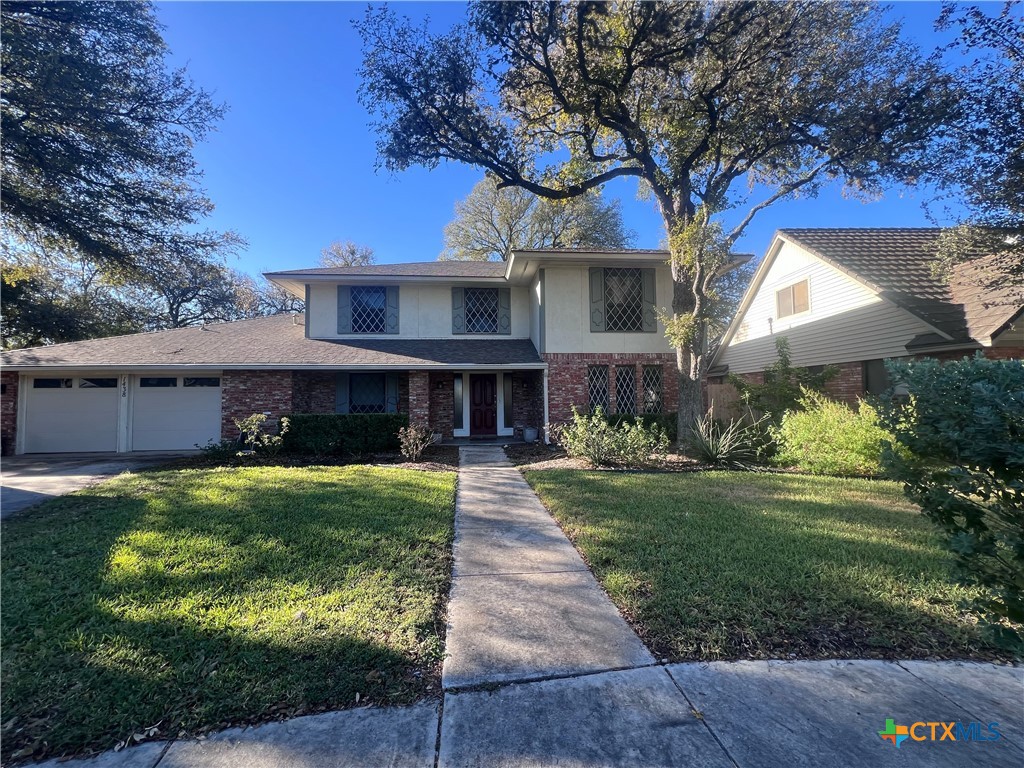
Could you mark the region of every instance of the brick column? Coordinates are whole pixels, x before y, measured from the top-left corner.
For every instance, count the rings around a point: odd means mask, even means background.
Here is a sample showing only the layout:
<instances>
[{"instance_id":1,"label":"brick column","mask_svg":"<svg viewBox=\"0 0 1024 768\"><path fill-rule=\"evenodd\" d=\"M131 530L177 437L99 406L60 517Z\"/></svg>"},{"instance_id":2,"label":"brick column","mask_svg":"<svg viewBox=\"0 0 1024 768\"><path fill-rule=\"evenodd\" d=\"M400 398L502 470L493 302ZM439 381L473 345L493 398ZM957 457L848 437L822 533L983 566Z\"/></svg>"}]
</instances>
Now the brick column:
<instances>
[{"instance_id":1,"label":"brick column","mask_svg":"<svg viewBox=\"0 0 1024 768\"><path fill-rule=\"evenodd\" d=\"M453 438L454 420L454 374L450 372L439 372L429 374L429 425L432 432L441 434L444 439L449 439Z\"/></svg>"},{"instance_id":2,"label":"brick column","mask_svg":"<svg viewBox=\"0 0 1024 768\"><path fill-rule=\"evenodd\" d=\"M411 371L408 378L409 396L409 416L410 424L429 428L430 403L429 374L425 371Z\"/></svg>"},{"instance_id":3,"label":"brick column","mask_svg":"<svg viewBox=\"0 0 1024 768\"><path fill-rule=\"evenodd\" d=\"M4 391L0 395L0 447L3 455L11 455L15 452L17 427L17 411L19 391L19 374L15 372L3 372L0 376Z\"/></svg>"}]
</instances>

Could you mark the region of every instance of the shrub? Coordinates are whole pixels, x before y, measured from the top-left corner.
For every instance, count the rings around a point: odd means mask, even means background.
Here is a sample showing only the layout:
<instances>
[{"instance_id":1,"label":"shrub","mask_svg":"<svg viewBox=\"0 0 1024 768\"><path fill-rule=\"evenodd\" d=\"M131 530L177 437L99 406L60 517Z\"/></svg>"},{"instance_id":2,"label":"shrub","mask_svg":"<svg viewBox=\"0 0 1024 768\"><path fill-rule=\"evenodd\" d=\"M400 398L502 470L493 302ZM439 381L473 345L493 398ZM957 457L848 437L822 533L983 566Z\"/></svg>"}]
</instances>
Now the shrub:
<instances>
[{"instance_id":1,"label":"shrub","mask_svg":"<svg viewBox=\"0 0 1024 768\"><path fill-rule=\"evenodd\" d=\"M768 450L771 438L764 426L764 418L747 424L739 420L730 420L727 424L714 419L710 410L692 427L692 433L688 442L694 458L712 465L739 468L749 468L762 461Z\"/></svg>"},{"instance_id":2,"label":"shrub","mask_svg":"<svg viewBox=\"0 0 1024 768\"><path fill-rule=\"evenodd\" d=\"M643 466L651 463L652 459L663 458L668 452L669 438L660 426L623 421L616 425L611 424L600 407L590 414L582 414L574 407L572 421L555 428L555 439L562 444L570 457L585 459L595 466L619 465L628 466Z\"/></svg>"},{"instance_id":3,"label":"shrub","mask_svg":"<svg viewBox=\"0 0 1024 768\"><path fill-rule=\"evenodd\" d=\"M421 426L402 427L397 431L400 444L400 451L403 457L414 462L419 461L425 449L437 441L437 436L428 429Z\"/></svg>"},{"instance_id":4,"label":"shrub","mask_svg":"<svg viewBox=\"0 0 1024 768\"><path fill-rule=\"evenodd\" d=\"M408 426L408 414L294 414L289 417L291 421L291 428L284 442L284 450L294 453L321 455L359 456L398 450L400 446L398 432L400 428Z\"/></svg>"},{"instance_id":5,"label":"shrub","mask_svg":"<svg viewBox=\"0 0 1024 768\"><path fill-rule=\"evenodd\" d=\"M962 581L985 589L988 596L974 606L1000 639L1024 651L1024 633L1019 629L1024 622L1024 363L1017 361L993 361L979 357L941 364L934 360L887 363L891 381L907 395L882 397L879 408L883 425L890 429L906 449L904 453L886 449L883 461L893 476L904 483L904 491L945 533Z\"/></svg>"},{"instance_id":6,"label":"shrub","mask_svg":"<svg viewBox=\"0 0 1024 768\"><path fill-rule=\"evenodd\" d=\"M646 427L657 426L663 430L672 444L678 440L677 414L674 412L666 413L634 415L630 414L608 414L605 418L611 426L616 427L624 423L635 424L640 424Z\"/></svg>"},{"instance_id":7,"label":"shrub","mask_svg":"<svg viewBox=\"0 0 1024 768\"><path fill-rule=\"evenodd\" d=\"M762 416L767 416L777 425L785 413L801 409L804 389L823 393L825 385L839 372L834 366L827 366L819 372L792 367L788 340L784 335L775 338L777 361L763 371L763 383L751 383L736 375L729 375L727 379L737 391L742 402L751 410Z\"/></svg>"},{"instance_id":8,"label":"shrub","mask_svg":"<svg viewBox=\"0 0 1024 768\"><path fill-rule=\"evenodd\" d=\"M880 426L875 408L863 401L856 410L842 403L830 400L820 394L805 390L800 402L801 410L791 411L785 414L775 434L778 450L776 461L784 466L793 466L813 474L837 476L855 476L882 474L881 456L885 443L893 441L893 435Z\"/></svg>"},{"instance_id":9,"label":"shrub","mask_svg":"<svg viewBox=\"0 0 1024 768\"><path fill-rule=\"evenodd\" d=\"M254 413L248 417L234 420L235 425L240 431L243 444L256 453L275 457L280 451L283 443L284 435L288 434L290 421L288 417L282 417L279 422L278 434L271 434L265 431L265 425L268 418L264 413Z\"/></svg>"}]
</instances>

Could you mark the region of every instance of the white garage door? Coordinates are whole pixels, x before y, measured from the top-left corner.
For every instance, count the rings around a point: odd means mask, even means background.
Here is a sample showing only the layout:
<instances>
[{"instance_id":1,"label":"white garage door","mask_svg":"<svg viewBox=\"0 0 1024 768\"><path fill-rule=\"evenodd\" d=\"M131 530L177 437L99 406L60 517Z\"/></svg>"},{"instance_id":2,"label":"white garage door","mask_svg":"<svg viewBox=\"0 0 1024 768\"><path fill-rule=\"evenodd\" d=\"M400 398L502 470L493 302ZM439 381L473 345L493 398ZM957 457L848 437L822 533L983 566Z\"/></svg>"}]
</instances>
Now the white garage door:
<instances>
[{"instance_id":1,"label":"white garage door","mask_svg":"<svg viewBox=\"0 0 1024 768\"><path fill-rule=\"evenodd\" d=\"M192 449L220 439L221 401L220 378L216 376L140 376L135 379L132 410L132 449L136 451Z\"/></svg>"},{"instance_id":2,"label":"white garage door","mask_svg":"<svg viewBox=\"0 0 1024 768\"><path fill-rule=\"evenodd\" d=\"M117 450L118 377L88 377L48 378L40 377L31 379L27 383L25 440L24 449L28 453L51 452L111 452Z\"/></svg>"}]
</instances>

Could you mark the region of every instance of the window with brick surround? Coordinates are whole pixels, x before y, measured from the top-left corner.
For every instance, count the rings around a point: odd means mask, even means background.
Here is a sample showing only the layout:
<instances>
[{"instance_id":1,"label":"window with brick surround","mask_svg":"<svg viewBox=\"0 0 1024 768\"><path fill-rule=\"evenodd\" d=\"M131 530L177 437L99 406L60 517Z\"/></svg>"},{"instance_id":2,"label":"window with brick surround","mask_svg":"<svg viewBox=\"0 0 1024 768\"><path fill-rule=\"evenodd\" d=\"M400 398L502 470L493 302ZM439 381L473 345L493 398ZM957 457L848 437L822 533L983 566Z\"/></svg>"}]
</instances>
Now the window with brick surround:
<instances>
[{"instance_id":1,"label":"window with brick surround","mask_svg":"<svg viewBox=\"0 0 1024 768\"><path fill-rule=\"evenodd\" d=\"M642 379L643 401L643 413L648 414L654 414L661 413L663 408L663 375L662 366L652 365L643 366Z\"/></svg>"},{"instance_id":2,"label":"window with brick surround","mask_svg":"<svg viewBox=\"0 0 1024 768\"><path fill-rule=\"evenodd\" d=\"M382 286L352 286L351 291L351 328L353 333L387 333L387 288Z\"/></svg>"},{"instance_id":3,"label":"window with brick surround","mask_svg":"<svg viewBox=\"0 0 1024 768\"><path fill-rule=\"evenodd\" d=\"M599 407L606 413L610 413L609 388L609 368L605 365L592 365L587 368L588 403L592 412Z\"/></svg>"},{"instance_id":4,"label":"window with brick surround","mask_svg":"<svg viewBox=\"0 0 1024 768\"><path fill-rule=\"evenodd\" d=\"M776 292L777 317L780 318L805 312L809 310L809 288L807 279L786 287Z\"/></svg>"},{"instance_id":5,"label":"window with brick surround","mask_svg":"<svg viewBox=\"0 0 1024 768\"><path fill-rule=\"evenodd\" d=\"M615 373L615 389L616 409L617 413L632 415L636 413L636 372L634 366L616 366Z\"/></svg>"}]
</instances>

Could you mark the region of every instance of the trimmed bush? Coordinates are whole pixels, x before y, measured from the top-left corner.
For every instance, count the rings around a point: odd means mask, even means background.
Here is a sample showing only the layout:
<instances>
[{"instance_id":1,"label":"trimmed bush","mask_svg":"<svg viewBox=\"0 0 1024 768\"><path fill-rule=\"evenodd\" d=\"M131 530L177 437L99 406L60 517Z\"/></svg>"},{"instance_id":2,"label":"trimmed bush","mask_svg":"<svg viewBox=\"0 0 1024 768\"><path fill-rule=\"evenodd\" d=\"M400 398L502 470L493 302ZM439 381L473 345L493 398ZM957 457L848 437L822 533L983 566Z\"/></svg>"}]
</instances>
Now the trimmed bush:
<instances>
[{"instance_id":1,"label":"trimmed bush","mask_svg":"<svg viewBox=\"0 0 1024 768\"><path fill-rule=\"evenodd\" d=\"M600 407L590 414L581 413L573 406L573 420L557 427L555 431L555 439L563 446L570 457L585 459L595 466L619 465L624 466L644 466L667 454L670 443L665 431L656 425L646 426L642 423L623 421L614 427Z\"/></svg>"},{"instance_id":2,"label":"trimmed bush","mask_svg":"<svg viewBox=\"0 0 1024 768\"><path fill-rule=\"evenodd\" d=\"M836 476L854 476L877 475L882 473L881 459L884 445L894 437L880 425L876 411L867 403L861 402L857 411L844 404L830 400L818 393L805 389L799 403L803 410L791 411L783 416L781 424L775 433L778 450L776 461L783 466L793 466L813 474Z\"/></svg>"},{"instance_id":3,"label":"trimmed bush","mask_svg":"<svg viewBox=\"0 0 1024 768\"><path fill-rule=\"evenodd\" d=\"M892 382L907 395L883 397L879 408L882 420L904 447L902 452L887 450L883 459L891 475L904 483L904 491L945 534L963 582L984 588L988 594L974 606L999 639L1019 652L1024 652L1024 430L1024 362L986 360L980 356L942 364L934 360L886 363Z\"/></svg>"},{"instance_id":4,"label":"trimmed bush","mask_svg":"<svg viewBox=\"0 0 1024 768\"><path fill-rule=\"evenodd\" d=\"M633 425L638 424L648 428L657 426L666 434L671 444L678 440L677 414L675 412L667 413L635 415L627 414L610 414L605 417L610 426L616 427L624 423Z\"/></svg>"},{"instance_id":5,"label":"trimmed bush","mask_svg":"<svg viewBox=\"0 0 1024 768\"><path fill-rule=\"evenodd\" d=\"M323 455L358 456L399 450L400 444L398 433L400 429L408 426L408 414L292 414L290 418L290 430L284 437L284 450L293 453Z\"/></svg>"}]
</instances>

